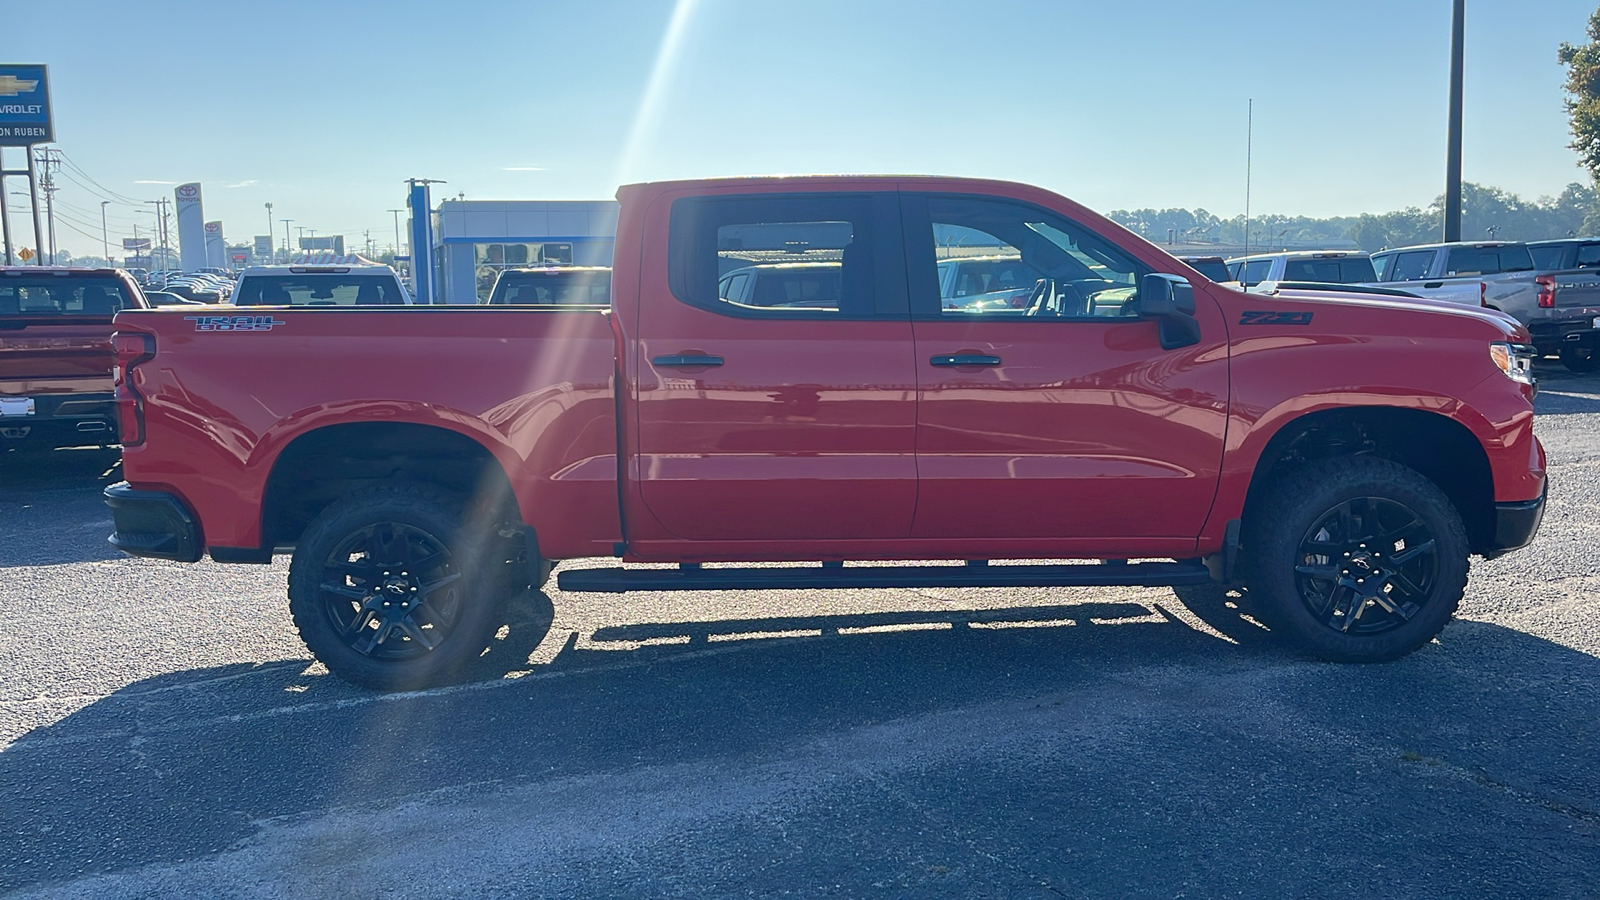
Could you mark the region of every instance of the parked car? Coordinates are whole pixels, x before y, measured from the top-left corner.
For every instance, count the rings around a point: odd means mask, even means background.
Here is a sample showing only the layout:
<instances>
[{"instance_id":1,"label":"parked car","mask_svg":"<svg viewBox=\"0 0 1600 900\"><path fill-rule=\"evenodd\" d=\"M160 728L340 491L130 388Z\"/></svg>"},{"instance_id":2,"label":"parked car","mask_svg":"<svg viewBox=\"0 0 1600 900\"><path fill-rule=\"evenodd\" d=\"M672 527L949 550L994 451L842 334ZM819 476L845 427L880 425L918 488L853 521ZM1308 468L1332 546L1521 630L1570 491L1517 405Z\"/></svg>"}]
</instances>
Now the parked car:
<instances>
[{"instance_id":1,"label":"parked car","mask_svg":"<svg viewBox=\"0 0 1600 900\"><path fill-rule=\"evenodd\" d=\"M1019 255L978 255L940 259L937 266L942 304L945 309L1025 309L1043 274L1025 264Z\"/></svg>"},{"instance_id":2,"label":"parked car","mask_svg":"<svg viewBox=\"0 0 1600 900\"><path fill-rule=\"evenodd\" d=\"M1197 271L1211 281L1221 283L1236 280L1222 257L1218 256L1178 256L1179 260Z\"/></svg>"},{"instance_id":3,"label":"parked car","mask_svg":"<svg viewBox=\"0 0 1600 900\"><path fill-rule=\"evenodd\" d=\"M142 293L130 275L114 268L0 267L0 447L39 449L117 442L118 421L113 400L113 316L121 310L148 308Z\"/></svg>"},{"instance_id":4,"label":"parked car","mask_svg":"<svg viewBox=\"0 0 1600 900\"><path fill-rule=\"evenodd\" d=\"M841 263L832 261L802 263L778 263L737 268L720 277L718 284L718 298L736 306L763 309L806 309L838 311L841 292Z\"/></svg>"},{"instance_id":5,"label":"parked car","mask_svg":"<svg viewBox=\"0 0 1600 900\"><path fill-rule=\"evenodd\" d=\"M1347 284L1377 281L1373 265L1366 253L1355 251L1285 251L1271 254L1257 254L1229 259L1226 263L1229 277L1221 280L1239 281L1246 286L1268 281L1285 281Z\"/></svg>"},{"instance_id":6,"label":"parked car","mask_svg":"<svg viewBox=\"0 0 1600 900\"><path fill-rule=\"evenodd\" d=\"M144 295L148 303L155 308L174 306L197 305L205 305L203 301L191 299L172 292L160 291L145 291Z\"/></svg>"},{"instance_id":7,"label":"parked car","mask_svg":"<svg viewBox=\"0 0 1600 900\"><path fill-rule=\"evenodd\" d=\"M1527 245L1519 242L1441 243L1385 250L1371 257L1377 276L1371 280L1374 284L1411 291L1422 297L1470 305L1485 306L1504 311L1528 326L1541 317L1538 296L1541 290Z\"/></svg>"},{"instance_id":8,"label":"parked car","mask_svg":"<svg viewBox=\"0 0 1600 900\"><path fill-rule=\"evenodd\" d=\"M1541 355L1557 354L1568 370L1582 374L1600 370L1600 239L1577 238L1528 243L1536 270L1535 282L1540 286L1537 302L1539 309L1529 322L1532 340Z\"/></svg>"},{"instance_id":9,"label":"parked car","mask_svg":"<svg viewBox=\"0 0 1600 900\"><path fill-rule=\"evenodd\" d=\"M166 283L160 292L176 295L185 299L208 304L222 303L226 298L223 292L215 287L202 282L186 279L172 279Z\"/></svg>"},{"instance_id":10,"label":"parked car","mask_svg":"<svg viewBox=\"0 0 1600 900\"><path fill-rule=\"evenodd\" d=\"M252 266L242 272L230 302L240 306L392 306L407 305L412 302L394 270L386 265L343 265L339 266Z\"/></svg>"},{"instance_id":11,"label":"parked car","mask_svg":"<svg viewBox=\"0 0 1600 900\"><path fill-rule=\"evenodd\" d=\"M608 306L610 301L611 273L610 267L549 266L507 269L499 272L487 301L487 305L571 305Z\"/></svg>"},{"instance_id":12,"label":"parked car","mask_svg":"<svg viewBox=\"0 0 1600 900\"><path fill-rule=\"evenodd\" d=\"M340 678L387 690L460 678L504 622L505 601L520 594L546 628L554 614L540 588L555 560L610 556L667 568L575 567L560 573L562 591L1207 584L1242 580L1274 636L1332 661L1394 660L1431 640L1452 616L1467 584L1469 555L1497 556L1531 542L1545 506L1545 455L1536 435L1527 329L1499 311L1381 297L1243 293L1183 275L1190 269L1087 209L1039 188L984 180L835 176L647 183L621 188L611 310L580 307L349 310L302 305L218 316L129 311L117 317L119 405L130 424L122 483L107 489L116 545L135 556L263 564L292 547L288 609L312 653ZM1055 316L946 309L939 287L939 235L959 231L994 256L1015 256L1040 276L1037 295L1063 299Z\"/></svg>"}]
</instances>

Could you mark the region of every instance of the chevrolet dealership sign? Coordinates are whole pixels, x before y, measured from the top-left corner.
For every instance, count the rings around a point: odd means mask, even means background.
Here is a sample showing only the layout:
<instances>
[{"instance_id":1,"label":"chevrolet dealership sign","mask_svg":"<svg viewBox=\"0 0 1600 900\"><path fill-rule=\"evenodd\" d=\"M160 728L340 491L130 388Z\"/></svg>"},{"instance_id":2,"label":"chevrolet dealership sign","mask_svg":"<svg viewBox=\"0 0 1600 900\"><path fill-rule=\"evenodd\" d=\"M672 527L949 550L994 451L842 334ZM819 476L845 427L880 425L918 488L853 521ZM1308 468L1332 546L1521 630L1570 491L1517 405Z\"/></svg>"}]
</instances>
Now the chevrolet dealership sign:
<instances>
[{"instance_id":1,"label":"chevrolet dealership sign","mask_svg":"<svg viewBox=\"0 0 1600 900\"><path fill-rule=\"evenodd\" d=\"M0 64L0 146L25 146L54 141L47 85L46 66L39 65Z\"/></svg>"}]
</instances>

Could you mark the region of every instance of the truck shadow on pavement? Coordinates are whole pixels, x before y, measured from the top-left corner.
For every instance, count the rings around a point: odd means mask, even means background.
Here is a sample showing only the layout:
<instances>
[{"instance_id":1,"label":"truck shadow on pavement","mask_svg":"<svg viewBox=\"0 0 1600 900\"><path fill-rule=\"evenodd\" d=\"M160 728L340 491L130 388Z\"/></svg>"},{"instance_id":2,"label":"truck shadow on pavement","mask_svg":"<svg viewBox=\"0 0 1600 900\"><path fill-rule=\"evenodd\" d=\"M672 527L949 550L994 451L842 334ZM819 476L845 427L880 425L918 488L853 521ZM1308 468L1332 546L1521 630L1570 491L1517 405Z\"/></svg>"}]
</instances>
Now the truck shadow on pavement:
<instances>
[{"instance_id":1,"label":"truck shadow on pavement","mask_svg":"<svg viewBox=\"0 0 1600 900\"><path fill-rule=\"evenodd\" d=\"M1023 785L1042 776L979 757L938 761L939 742L905 747L976 779L1015 778L985 813L996 840L1018 852L1038 853L1096 830L1095 842L1127 840L1115 866L1073 870L1105 895L1179 892L1196 859L1171 857L1191 846L1199 857L1230 820L1251 854L1294 860L1312 872L1281 887L1315 892L1319 875L1347 870L1349 846L1306 860L1309 823L1381 845L1380 824L1398 816L1437 866L1467 865L1487 897L1524 883L1519 854L1558 833L1592 850L1600 836L1600 658L1484 622L1456 622L1438 642L1392 665L1340 666L1308 662L1275 649L1221 591L1187 600L1099 601L1021 608L626 624L552 636L561 650L544 666L525 664L544 635L520 634L517 619L485 658L480 676L513 676L410 694L378 695L346 685L300 659L174 672L139 681L26 735L0 754L0 890L210 856L325 813L527 787L559 779L767 759L865 728L948 715L1058 716L1087 729L1110 713L1130 717L1132 734L1056 748L1094 786L1087 804L1051 826L1034 811L1007 819L1005 806L1059 785ZM1210 814L1140 825L1150 767L1165 770L1218 805ZM1350 766L1398 792L1392 808L1365 810L1366 782L1341 784ZM1540 855L1548 895L1565 893L1566 866L1577 858ZM1542 838L1505 819L1507 806L1555 829ZM1265 782L1300 806L1242 800ZM1396 873L1415 844L1394 847ZM935 791L923 803L956 802ZM840 790L855 774L839 767Z\"/></svg>"},{"instance_id":2,"label":"truck shadow on pavement","mask_svg":"<svg viewBox=\"0 0 1600 900\"><path fill-rule=\"evenodd\" d=\"M0 534L7 539L0 542L0 568L100 561L124 557L105 541L112 531L111 517L101 494L104 487L121 479L120 452L114 449L79 448L46 452L0 452Z\"/></svg>"}]
</instances>

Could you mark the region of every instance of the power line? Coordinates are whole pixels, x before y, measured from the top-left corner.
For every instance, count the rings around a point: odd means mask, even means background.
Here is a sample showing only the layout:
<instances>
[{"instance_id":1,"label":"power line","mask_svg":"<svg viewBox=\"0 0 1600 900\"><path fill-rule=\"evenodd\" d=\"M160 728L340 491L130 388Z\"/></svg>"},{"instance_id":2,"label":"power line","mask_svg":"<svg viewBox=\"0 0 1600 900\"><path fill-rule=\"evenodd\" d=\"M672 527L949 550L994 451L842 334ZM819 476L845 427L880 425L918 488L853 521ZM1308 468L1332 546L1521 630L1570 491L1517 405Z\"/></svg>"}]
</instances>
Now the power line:
<instances>
[{"instance_id":1,"label":"power line","mask_svg":"<svg viewBox=\"0 0 1600 900\"><path fill-rule=\"evenodd\" d=\"M86 172L70 157L58 150L64 163L108 195L108 199L113 199L132 204L139 204L145 202L139 199L130 197L105 187Z\"/></svg>"}]
</instances>

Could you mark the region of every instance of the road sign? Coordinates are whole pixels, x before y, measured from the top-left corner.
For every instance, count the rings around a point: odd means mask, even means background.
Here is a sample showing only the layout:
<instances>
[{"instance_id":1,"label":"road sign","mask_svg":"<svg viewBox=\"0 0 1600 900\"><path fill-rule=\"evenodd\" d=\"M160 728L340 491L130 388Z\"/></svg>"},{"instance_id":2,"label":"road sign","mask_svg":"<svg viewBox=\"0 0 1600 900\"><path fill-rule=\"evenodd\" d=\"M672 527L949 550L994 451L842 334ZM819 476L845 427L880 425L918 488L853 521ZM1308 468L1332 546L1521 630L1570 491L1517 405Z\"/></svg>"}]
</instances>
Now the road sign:
<instances>
[{"instance_id":1,"label":"road sign","mask_svg":"<svg viewBox=\"0 0 1600 900\"><path fill-rule=\"evenodd\" d=\"M33 258L35 254L30 248L24 247L18 251L18 255L23 262L27 262Z\"/></svg>"},{"instance_id":2,"label":"road sign","mask_svg":"<svg viewBox=\"0 0 1600 900\"><path fill-rule=\"evenodd\" d=\"M122 243L123 249L127 251L147 251L151 248L152 242L150 238L123 238Z\"/></svg>"},{"instance_id":3,"label":"road sign","mask_svg":"<svg viewBox=\"0 0 1600 900\"><path fill-rule=\"evenodd\" d=\"M0 146L28 146L54 141L45 65L0 64Z\"/></svg>"}]
</instances>

